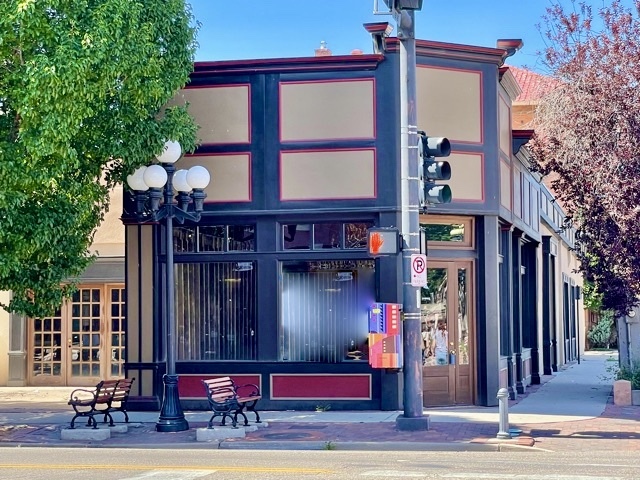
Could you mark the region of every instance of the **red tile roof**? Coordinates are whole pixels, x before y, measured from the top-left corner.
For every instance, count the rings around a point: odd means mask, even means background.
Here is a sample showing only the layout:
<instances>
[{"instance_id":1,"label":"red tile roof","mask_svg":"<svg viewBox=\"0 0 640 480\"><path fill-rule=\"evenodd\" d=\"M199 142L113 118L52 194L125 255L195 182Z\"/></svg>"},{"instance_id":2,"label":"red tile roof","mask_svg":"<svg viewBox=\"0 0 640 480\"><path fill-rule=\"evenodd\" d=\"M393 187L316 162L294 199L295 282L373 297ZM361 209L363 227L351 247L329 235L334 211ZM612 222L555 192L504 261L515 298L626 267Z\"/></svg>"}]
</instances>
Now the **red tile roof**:
<instances>
[{"instance_id":1,"label":"red tile roof","mask_svg":"<svg viewBox=\"0 0 640 480\"><path fill-rule=\"evenodd\" d=\"M507 66L514 76L522 91L515 101L516 102L526 102L530 103L538 100L544 95L553 89L556 82L553 78L545 76L529 70L512 66Z\"/></svg>"}]
</instances>

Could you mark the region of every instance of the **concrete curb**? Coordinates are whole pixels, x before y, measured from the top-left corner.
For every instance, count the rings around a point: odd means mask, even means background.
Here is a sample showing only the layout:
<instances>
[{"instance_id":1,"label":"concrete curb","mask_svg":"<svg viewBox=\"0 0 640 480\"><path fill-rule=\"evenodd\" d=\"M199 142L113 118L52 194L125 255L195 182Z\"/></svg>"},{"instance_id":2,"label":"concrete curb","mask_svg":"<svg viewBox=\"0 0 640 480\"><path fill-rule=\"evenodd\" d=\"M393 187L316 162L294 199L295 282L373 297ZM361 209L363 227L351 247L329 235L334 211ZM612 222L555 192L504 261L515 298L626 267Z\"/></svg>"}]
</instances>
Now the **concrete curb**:
<instances>
[{"instance_id":1,"label":"concrete curb","mask_svg":"<svg viewBox=\"0 0 640 480\"><path fill-rule=\"evenodd\" d=\"M467 443L461 442L445 443L423 442L360 442L322 441L300 441L264 442L236 441L230 442L222 441L219 446L220 449L257 450L330 450L353 451L387 451L391 450L408 451L454 451L461 452L465 451L488 452L512 451L547 452L551 451L536 447L502 443Z\"/></svg>"},{"instance_id":2,"label":"concrete curb","mask_svg":"<svg viewBox=\"0 0 640 480\"><path fill-rule=\"evenodd\" d=\"M73 448L134 449L146 450L151 449L167 449L200 450L204 449L249 450L292 450L296 451L323 450L350 451L388 451L392 450L424 452L430 451L471 452L529 452L534 453L553 452L550 450L534 447L503 443L466 443L462 442L446 443L422 442L368 442L314 441L264 442L238 441L229 442L223 441L213 441L211 442L201 442L154 444L111 444L84 442L71 443L67 442L50 443L44 442L34 443L12 442L0 442L0 447L29 448Z\"/></svg>"}]
</instances>

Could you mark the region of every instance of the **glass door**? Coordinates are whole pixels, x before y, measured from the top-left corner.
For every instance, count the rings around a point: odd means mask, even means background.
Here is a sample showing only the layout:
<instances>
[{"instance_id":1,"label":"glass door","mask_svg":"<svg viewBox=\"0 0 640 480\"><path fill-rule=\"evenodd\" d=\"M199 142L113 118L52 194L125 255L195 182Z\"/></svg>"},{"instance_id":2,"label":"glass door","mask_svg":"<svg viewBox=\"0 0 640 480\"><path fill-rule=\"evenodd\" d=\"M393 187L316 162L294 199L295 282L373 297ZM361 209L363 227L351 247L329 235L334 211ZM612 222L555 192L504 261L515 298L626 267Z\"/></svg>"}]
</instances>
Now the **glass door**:
<instances>
[{"instance_id":1,"label":"glass door","mask_svg":"<svg viewBox=\"0 0 640 480\"><path fill-rule=\"evenodd\" d=\"M86 286L78 289L52 318L30 319L30 346L29 384L48 386L81 386L94 385L102 379L121 377L124 373L124 336L126 327L124 315L124 288L120 286Z\"/></svg>"},{"instance_id":2,"label":"glass door","mask_svg":"<svg viewBox=\"0 0 640 480\"><path fill-rule=\"evenodd\" d=\"M63 343L65 336L62 319L62 309L59 309L52 317L31 319L30 324L30 343L29 347L30 357L30 385L65 386L65 379L63 375L64 354Z\"/></svg>"},{"instance_id":3,"label":"glass door","mask_svg":"<svg viewBox=\"0 0 640 480\"><path fill-rule=\"evenodd\" d=\"M440 262L430 261L427 271L428 286L421 289L421 308L423 351L423 394L425 406L464 404L472 404L473 358L472 332L473 326L470 311L471 262Z\"/></svg>"}]
</instances>

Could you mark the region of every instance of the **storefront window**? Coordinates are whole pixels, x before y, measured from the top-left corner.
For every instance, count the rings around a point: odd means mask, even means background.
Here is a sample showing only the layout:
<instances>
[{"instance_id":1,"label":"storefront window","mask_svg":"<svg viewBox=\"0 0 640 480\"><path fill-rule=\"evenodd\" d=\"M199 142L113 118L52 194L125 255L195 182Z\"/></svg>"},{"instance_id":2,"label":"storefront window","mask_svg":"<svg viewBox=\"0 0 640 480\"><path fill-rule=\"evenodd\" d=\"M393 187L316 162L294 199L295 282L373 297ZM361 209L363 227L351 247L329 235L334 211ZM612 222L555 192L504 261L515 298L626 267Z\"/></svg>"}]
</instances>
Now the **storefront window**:
<instances>
[{"instance_id":1,"label":"storefront window","mask_svg":"<svg viewBox=\"0 0 640 480\"><path fill-rule=\"evenodd\" d=\"M426 366L449 365L449 341L448 334L449 333L447 303L448 279L446 268L427 268L427 286L421 288L421 308L423 348L423 363Z\"/></svg>"},{"instance_id":2,"label":"storefront window","mask_svg":"<svg viewBox=\"0 0 640 480\"><path fill-rule=\"evenodd\" d=\"M226 249L226 230L225 226L204 226L198 228L198 240L200 251L207 252L224 252Z\"/></svg>"},{"instance_id":3,"label":"storefront window","mask_svg":"<svg viewBox=\"0 0 640 480\"><path fill-rule=\"evenodd\" d=\"M307 261L285 262L281 264L282 272L280 338L280 359L284 361L319 362L327 363L367 361L368 311L371 304L375 302L375 281L374 260L345 261Z\"/></svg>"},{"instance_id":4,"label":"storefront window","mask_svg":"<svg viewBox=\"0 0 640 480\"><path fill-rule=\"evenodd\" d=\"M242 262L192 263L177 264L175 268L176 283L177 359L183 361L206 360L255 360L257 356L256 274L255 262Z\"/></svg>"},{"instance_id":5,"label":"storefront window","mask_svg":"<svg viewBox=\"0 0 640 480\"><path fill-rule=\"evenodd\" d=\"M342 248L342 224L338 223L324 223L320 224L314 224L314 249L323 249Z\"/></svg>"},{"instance_id":6,"label":"storefront window","mask_svg":"<svg viewBox=\"0 0 640 480\"><path fill-rule=\"evenodd\" d=\"M282 242L284 250L297 249L309 250L338 249L365 249L367 244L367 229L373 227L373 222L360 222L358 223L327 223L305 224L286 224L282 225Z\"/></svg>"},{"instance_id":7,"label":"storefront window","mask_svg":"<svg viewBox=\"0 0 640 480\"><path fill-rule=\"evenodd\" d=\"M311 249L312 227L310 224L287 224L282 226L283 230L283 245L285 250L292 249Z\"/></svg>"},{"instance_id":8,"label":"storefront window","mask_svg":"<svg viewBox=\"0 0 640 480\"><path fill-rule=\"evenodd\" d=\"M371 222L364 222L360 223L349 223L345 224L345 248L350 249L363 249L367 247L367 230L375 225Z\"/></svg>"},{"instance_id":9,"label":"storefront window","mask_svg":"<svg viewBox=\"0 0 640 480\"><path fill-rule=\"evenodd\" d=\"M195 226L179 226L173 228L174 246L174 252L196 252L196 247L197 235Z\"/></svg>"},{"instance_id":10,"label":"storefront window","mask_svg":"<svg viewBox=\"0 0 640 480\"><path fill-rule=\"evenodd\" d=\"M178 226L173 228L174 236L174 252L181 253L212 252L245 251L255 251L255 225L215 225L213 226Z\"/></svg>"},{"instance_id":11,"label":"storefront window","mask_svg":"<svg viewBox=\"0 0 640 480\"><path fill-rule=\"evenodd\" d=\"M455 242L461 242L464 240L465 230L465 224L425 224L421 226L426 230L427 240L430 241Z\"/></svg>"}]
</instances>

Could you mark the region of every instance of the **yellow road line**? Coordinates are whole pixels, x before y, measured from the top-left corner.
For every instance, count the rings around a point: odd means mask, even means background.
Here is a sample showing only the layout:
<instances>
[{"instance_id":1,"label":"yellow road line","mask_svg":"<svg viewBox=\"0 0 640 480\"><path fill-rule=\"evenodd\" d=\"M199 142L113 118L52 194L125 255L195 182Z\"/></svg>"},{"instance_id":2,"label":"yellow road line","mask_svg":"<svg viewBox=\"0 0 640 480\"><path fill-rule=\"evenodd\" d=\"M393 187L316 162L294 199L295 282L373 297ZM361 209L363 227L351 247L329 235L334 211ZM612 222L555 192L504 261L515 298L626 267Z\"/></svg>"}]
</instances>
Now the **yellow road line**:
<instances>
[{"instance_id":1,"label":"yellow road line","mask_svg":"<svg viewBox=\"0 0 640 480\"><path fill-rule=\"evenodd\" d=\"M137 471L166 470L196 470L217 471L240 472L261 472L307 474L334 474L336 471L322 469L317 469L278 467L240 467L218 466L162 466L154 465L150 466L132 465L100 465L90 464L78 465L32 464L0 464L0 469L11 469L60 470L80 470L91 469L114 470L133 470Z\"/></svg>"}]
</instances>

